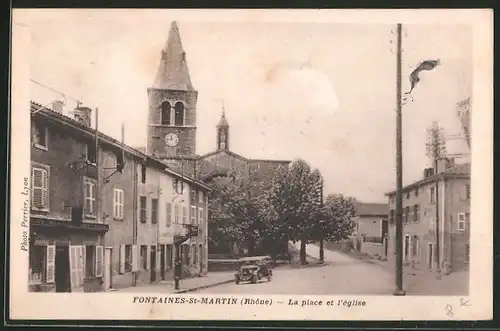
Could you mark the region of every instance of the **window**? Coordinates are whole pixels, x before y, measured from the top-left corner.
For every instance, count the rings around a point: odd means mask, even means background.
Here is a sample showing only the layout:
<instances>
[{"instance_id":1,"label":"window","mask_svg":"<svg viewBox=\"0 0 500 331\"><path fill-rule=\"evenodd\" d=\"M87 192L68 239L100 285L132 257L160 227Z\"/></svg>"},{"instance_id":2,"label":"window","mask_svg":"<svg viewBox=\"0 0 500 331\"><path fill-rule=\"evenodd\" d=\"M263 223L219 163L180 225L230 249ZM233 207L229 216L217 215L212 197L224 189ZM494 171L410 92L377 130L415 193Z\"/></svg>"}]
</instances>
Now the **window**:
<instances>
[{"instance_id":1,"label":"window","mask_svg":"<svg viewBox=\"0 0 500 331\"><path fill-rule=\"evenodd\" d=\"M420 220L419 205L414 205L414 216L413 214L414 218L414 222L419 222Z\"/></svg>"},{"instance_id":2,"label":"window","mask_svg":"<svg viewBox=\"0 0 500 331\"><path fill-rule=\"evenodd\" d=\"M158 215L158 199L152 199L151 202L152 203L151 208L151 221L154 225L155 224L157 223Z\"/></svg>"},{"instance_id":3,"label":"window","mask_svg":"<svg viewBox=\"0 0 500 331\"><path fill-rule=\"evenodd\" d=\"M141 245L140 247L140 251L141 267L143 270L147 270L147 245Z\"/></svg>"},{"instance_id":4,"label":"window","mask_svg":"<svg viewBox=\"0 0 500 331\"><path fill-rule=\"evenodd\" d=\"M191 220L191 224L195 225L197 224L196 220L196 216L197 210L196 206L191 206L191 216L190 214Z\"/></svg>"},{"instance_id":5,"label":"window","mask_svg":"<svg viewBox=\"0 0 500 331\"><path fill-rule=\"evenodd\" d=\"M166 226L169 227L171 226L172 218L172 204L171 202L167 202L166 205Z\"/></svg>"},{"instance_id":6,"label":"window","mask_svg":"<svg viewBox=\"0 0 500 331\"><path fill-rule=\"evenodd\" d=\"M164 101L161 106L161 124L164 125L171 125L171 106L169 102L168 101Z\"/></svg>"},{"instance_id":7,"label":"window","mask_svg":"<svg viewBox=\"0 0 500 331\"><path fill-rule=\"evenodd\" d=\"M88 162L92 163L96 163L96 154L97 156L96 150L96 146L95 142L90 143L90 142L85 145L85 157Z\"/></svg>"},{"instance_id":8,"label":"window","mask_svg":"<svg viewBox=\"0 0 500 331\"><path fill-rule=\"evenodd\" d=\"M191 191L191 200L193 203L196 202L197 198L196 200L197 193L196 189L192 188L191 187L190 193Z\"/></svg>"},{"instance_id":9,"label":"window","mask_svg":"<svg viewBox=\"0 0 500 331\"><path fill-rule=\"evenodd\" d=\"M90 278L94 278L95 276L95 261L96 263L95 257L96 251L95 246L85 246L85 278L89 279Z\"/></svg>"},{"instance_id":10,"label":"window","mask_svg":"<svg viewBox=\"0 0 500 331\"><path fill-rule=\"evenodd\" d=\"M92 217L92 218L96 217L96 181L93 179L89 179L91 178L84 177L84 215L87 217Z\"/></svg>"},{"instance_id":11,"label":"window","mask_svg":"<svg viewBox=\"0 0 500 331\"><path fill-rule=\"evenodd\" d=\"M464 261L465 263L469 263L470 255L470 246L471 245L467 244L465 246L465 252Z\"/></svg>"},{"instance_id":12,"label":"window","mask_svg":"<svg viewBox=\"0 0 500 331\"><path fill-rule=\"evenodd\" d=\"M47 150L48 148L48 128L44 125L40 123L36 122L35 122L33 123L32 124L32 131L33 133L32 142L34 146L40 149Z\"/></svg>"},{"instance_id":13,"label":"window","mask_svg":"<svg viewBox=\"0 0 500 331\"><path fill-rule=\"evenodd\" d=\"M470 200L471 196L471 189L470 184L466 184L465 187L465 198L466 200Z\"/></svg>"},{"instance_id":14,"label":"window","mask_svg":"<svg viewBox=\"0 0 500 331\"><path fill-rule=\"evenodd\" d=\"M143 223L145 223L147 219L147 200L145 196L140 196L140 221Z\"/></svg>"},{"instance_id":15,"label":"window","mask_svg":"<svg viewBox=\"0 0 500 331\"><path fill-rule=\"evenodd\" d=\"M431 203L435 203L435 188L433 187L430 188L429 202Z\"/></svg>"},{"instance_id":16,"label":"window","mask_svg":"<svg viewBox=\"0 0 500 331\"><path fill-rule=\"evenodd\" d=\"M179 224L180 212L180 206L177 204L175 204L174 207L174 220L175 224Z\"/></svg>"},{"instance_id":17,"label":"window","mask_svg":"<svg viewBox=\"0 0 500 331\"><path fill-rule=\"evenodd\" d=\"M464 213L458 213L458 230L461 231L465 231L466 225L466 214Z\"/></svg>"},{"instance_id":18,"label":"window","mask_svg":"<svg viewBox=\"0 0 500 331\"><path fill-rule=\"evenodd\" d=\"M406 194L406 198L409 199L410 197L410 192L409 190Z\"/></svg>"},{"instance_id":19,"label":"window","mask_svg":"<svg viewBox=\"0 0 500 331\"><path fill-rule=\"evenodd\" d=\"M429 228L430 232L435 232L436 228L436 224L435 217L434 215L430 215L429 220Z\"/></svg>"},{"instance_id":20,"label":"window","mask_svg":"<svg viewBox=\"0 0 500 331\"><path fill-rule=\"evenodd\" d=\"M419 237L417 235L413 235L412 240L412 256L414 257L418 257L419 255Z\"/></svg>"},{"instance_id":21,"label":"window","mask_svg":"<svg viewBox=\"0 0 500 331\"><path fill-rule=\"evenodd\" d=\"M188 210L187 206L182 206L182 224L188 224Z\"/></svg>"},{"instance_id":22,"label":"window","mask_svg":"<svg viewBox=\"0 0 500 331\"><path fill-rule=\"evenodd\" d=\"M202 225L204 220L203 213L203 208L199 208L198 211L198 224Z\"/></svg>"},{"instance_id":23,"label":"window","mask_svg":"<svg viewBox=\"0 0 500 331\"><path fill-rule=\"evenodd\" d=\"M390 210L389 215L389 222L391 225L395 224L395 212L394 210Z\"/></svg>"},{"instance_id":24,"label":"window","mask_svg":"<svg viewBox=\"0 0 500 331\"><path fill-rule=\"evenodd\" d=\"M408 223L409 221L410 211L409 206L408 206L404 208L404 223Z\"/></svg>"},{"instance_id":25,"label":"window","mask_svg":"<svg viewBox=\"0 0 500 331\"><path fill-rule=\"evenodd\" d=\"M183 126L184 124L184 104L181 102L177 102L175 105L175 125L178 126Z\"/></svg>"},{"instance_id":26,"label":"window","mask_svg":"<svg viewBox=\"0 0 500 331\"><path fill-rule=\"evenodd\" d=\"M31 284L45 283L46 278L47 246L36 245L31 247L29 255L29 271L30 269L29 278L30 285Z\"/></svg>"},{"instance_id":27,"label":"window","mask_svg":"<svg viewBox=\"0 0 500 331\"><path fill-rule=\"evenodd\" d=\"M419 192L419 188L417 188L419 187L415 188L415 193L414 191L415 197L418 197Z\"/></svg>"},{"instance_id":28,"label":"window","mask_svg":"<svg viewBox=\"0 0 500 331\"><path fill-rule=\"evenodd\" d=\"M146 183L146 167L143 163L141 166L141 181L142 183Z\"/></svg>"},{"instance_id":29,"label":"window","mask_svg":"<svg viewBox=\"0 0 500 331\"><path fill-rule=\"evenodd\" d=\"M203 198L204 196L202 191L199 191L199 203L203 203L204 199Z\"/></svg>"},{"instance_id":30,"label":"window","mask_svg":"<svg viewBox=\"0 0 500 331\"><path fill-rule=\"evenodd\" d=\"M124 214L124 194L123 190L119 189L114 189L113 200L113 215L114 219L123 220Z\"/></svg>"},{"instance_id":31,"label":"window","mask_svg":"<svg viewBox=\"0 0 500 331\"><path fill-rule=\"evenodd\" d=\"M32 192L31 197L32 209L37 210L49 211L49 172L48 167L32 167Z\"/></svg>"}]
</instances>

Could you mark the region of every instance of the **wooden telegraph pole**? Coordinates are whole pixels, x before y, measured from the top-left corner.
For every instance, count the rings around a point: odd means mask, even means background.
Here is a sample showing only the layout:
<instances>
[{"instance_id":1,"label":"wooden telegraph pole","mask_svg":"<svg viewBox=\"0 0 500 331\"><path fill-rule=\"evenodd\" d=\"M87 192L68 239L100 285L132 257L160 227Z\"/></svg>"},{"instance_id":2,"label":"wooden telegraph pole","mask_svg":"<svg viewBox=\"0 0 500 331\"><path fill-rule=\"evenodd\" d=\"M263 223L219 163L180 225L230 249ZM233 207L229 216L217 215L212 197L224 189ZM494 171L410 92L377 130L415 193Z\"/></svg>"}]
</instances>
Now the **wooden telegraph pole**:
<instances>
[{"instance_id":1,"label":"wooden telegraph pole","mask_svg":"<svg viewBox=\"0 0 500 331\"><path fill-rule=\"evenodd\" d=\"M401 296L405 295L403 288L403 252L402 241L403 237L402 218L402 76L402 25L397 23L397 31L396 70L396 101L397 105L396 112L396 194L395 225L396 226L395 241L396 245L395 249L396 253L396 287L394 295Z\"/></svg>"}]
</instances>

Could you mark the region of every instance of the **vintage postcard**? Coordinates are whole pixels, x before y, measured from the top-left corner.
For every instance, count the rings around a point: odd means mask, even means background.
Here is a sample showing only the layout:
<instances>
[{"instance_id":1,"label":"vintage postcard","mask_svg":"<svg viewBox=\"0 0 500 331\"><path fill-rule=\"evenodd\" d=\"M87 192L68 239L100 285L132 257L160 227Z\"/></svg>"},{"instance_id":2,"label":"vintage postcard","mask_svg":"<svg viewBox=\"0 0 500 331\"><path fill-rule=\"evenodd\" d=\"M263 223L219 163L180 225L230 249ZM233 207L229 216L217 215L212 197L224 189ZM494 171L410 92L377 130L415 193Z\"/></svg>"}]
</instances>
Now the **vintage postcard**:
<instances>
[{"instance_id":1,"label":"vintage postcard","mask_svg":"<svg viewBox=\"0 0 500 331\"><path fill-rule=\"evenodd\" d=\"M493 100L493 11L487 10L223 10L19 9L13 11L11 111L12 119L11 151L10 292L10 319L296 320L483 320L492 318L493 223L492 184Z\"/></svg>"}]
</instances>

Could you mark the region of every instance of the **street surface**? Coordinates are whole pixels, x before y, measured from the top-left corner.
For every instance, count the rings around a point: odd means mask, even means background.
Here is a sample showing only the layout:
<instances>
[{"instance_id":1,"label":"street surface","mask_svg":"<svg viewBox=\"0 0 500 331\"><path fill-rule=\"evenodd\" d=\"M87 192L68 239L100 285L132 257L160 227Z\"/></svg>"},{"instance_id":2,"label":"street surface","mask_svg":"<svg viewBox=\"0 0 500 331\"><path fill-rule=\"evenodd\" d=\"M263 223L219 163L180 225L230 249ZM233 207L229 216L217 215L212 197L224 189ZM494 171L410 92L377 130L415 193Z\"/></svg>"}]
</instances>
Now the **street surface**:
<instances>
[{"instance_id":1,"label":"street surface","mask_svg":"<svg viewBox=\"0 0 500 331\"><path fill-rule=\"evenodd\" d=\"M278 268L273 270L273 279L269 282L264 278L259 284L243 283L237 285L233 282L197 291L192 293L222 293L274 294L315 294L320 295L324 294L369 295L391 295L394 288L394 276L386 269L379 265L364 262L344 255L337 252L325 250L325 259L328 265L320 267L314 267L283 269ZM319 257L319 248L314 245L308 245L306 249L308 255ZM298 242L296 247L301 248Z\"/></svg>"}]
</instances>

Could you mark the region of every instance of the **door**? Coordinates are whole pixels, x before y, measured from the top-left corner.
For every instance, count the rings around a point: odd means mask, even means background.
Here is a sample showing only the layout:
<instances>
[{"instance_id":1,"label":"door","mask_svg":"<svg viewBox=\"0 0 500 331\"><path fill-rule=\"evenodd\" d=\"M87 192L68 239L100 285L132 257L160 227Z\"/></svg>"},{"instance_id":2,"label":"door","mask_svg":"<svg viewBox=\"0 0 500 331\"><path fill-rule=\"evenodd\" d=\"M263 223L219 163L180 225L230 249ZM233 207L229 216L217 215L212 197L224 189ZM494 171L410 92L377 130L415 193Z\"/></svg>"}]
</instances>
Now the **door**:
<instances>
[{"instance_id":1,"label":"door","mask_svg":"<svg viewBox=\"0 0 500 331\"><path fill-rule=\"evenodd\" d=\"M432 269L433 265L434 254L433 249L433 245L434 244L430 243L428 245L428 253L427 260L428 268L431 269Z\"/></svg>"},{"instance_id":2,"label":"door","mask_svg":"<svg viewBox=\"0 0 500 331\"><path fill-rule=\"evenodd\" d=\"M151 282L155 282L156 280L156 246L154 245L151 246L150 254L151 268L150 273L151 271L150 280Z\"/></svg>"},{"instance_id":3,"label":"door","mask_svg":"<svg viewBox=\"0 0 500 331\"><path fill-rule=\"evenodd\" d=\"M199 250L199 258L200 274L204 273L203 272L203 251L202 247L203 247L200 243L199 247L198 252Z\"/></svg>"},{"instance_id":4,"label":"door","mask_svg":"<svg viewBox=\"0 0 500 331\"><path fill-rule=\"evenodd\" d=\"M105 249L104 262L104 289L105 291L110 289L112 285L111 281L112 269L112 248L110 247L106 247Z\"/></svg>"},{"instance_id":5,"label":"door","mask_svg":"<svg viewBox=\"0 0 500 331\"><path fill-rule=\"evenodd\" d=\"M160 261L161 279L164 280L165 280L165 274L166 270L165 265L166 256L165 251L165 245L160 245Z\"/></svg>"},{"instance_id":6,"label":"door","mask_svg":"<svg viewBox=\"0 0 500 331\"><path fill-rule=\"evenodd\" d=\"M56 292L70 292L70 275L69 252L69 246L56 246L55 265L55 274Z\"/></svg>"},{"instance_id":7,"label":"door","mask_svg":"<svg viewBox=\"0 0 500 331\"><path fill-rule=\"evenodd\" d=\"M404 260L407 261L409 257L409 252L410 246L409 239L410 239L409 235L406 235L404 238Z\"/></svg>"}]
</instances>

